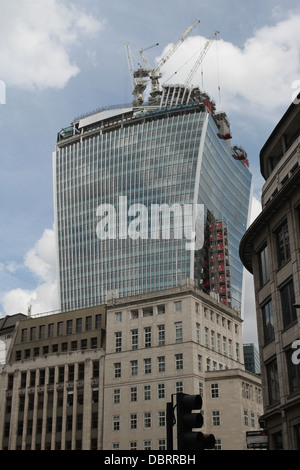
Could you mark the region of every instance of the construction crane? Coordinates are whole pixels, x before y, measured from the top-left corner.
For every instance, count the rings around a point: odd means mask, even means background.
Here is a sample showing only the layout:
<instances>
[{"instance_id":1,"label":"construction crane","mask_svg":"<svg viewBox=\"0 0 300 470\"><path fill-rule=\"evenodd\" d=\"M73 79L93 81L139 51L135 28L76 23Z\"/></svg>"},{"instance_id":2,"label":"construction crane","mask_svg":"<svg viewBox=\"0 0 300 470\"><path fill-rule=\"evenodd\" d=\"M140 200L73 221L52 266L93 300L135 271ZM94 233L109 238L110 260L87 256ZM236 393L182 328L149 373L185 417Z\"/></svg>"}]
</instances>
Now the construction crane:
<instances>
[{"instance_id":1,"label":"construction crane","mask_svg":"<svg viewBox=\"0 0 300 470\"><path fill-rule=\"evenodd\" d=\"M189 86L191 81L199 67L203 60L208 50L211 45L213 40L219 33L218 31L215 31L212 35L206 42L201 50L198 58L188 76L184 85L185 87Z\"/></svg>"},{"instance_id":2,"label":"construction crane","mask_svg":"<svg viewBox=\"0 0 300 470\"><path fill-rule=\"evenodd\" d=\"M199 19L195 20L184 32L177 42L168 49L166 53L160 60L155 68L156 69L151 69L150 65L144 55L144 51L147 49L140 51L142 57L148 71L151 82L151 89L149 102L151 101L155 101L155 99L160 93L160 87L159 80L161 76L160 70L164 64L165 64L183 42L193 29L200 23Z\"/></svg>"},{"instance_id":3,"label":"construction crane","mask_svg":"<svg viewBox=\"0 0 300 470\"><path fill-rule=\"evenodd\" d=\"M146 70L141 67L136 71L134 71L133 63L132 58L131 51L129 43L126 43L125 46L128 65L133 89L133 95L134 97L132 102L133 106L138 106L142 105L144 100L143 98L143 94L146 88L146 79L149 75L149 71Z\"/></svg>"},{"instance_id":4,"label":"construction crane","mask_svg":"<svg viewBox=\"0 0 300 470\"><path fill-rule=\"evenodd\" d=\"M130 74L130 77L132 82L133 90L134 90L136 83L135 79L134 78L134 70L132 58L131 51L129 43L126 43L125 46L127 60Z\"/></svg>"}]
</instances>

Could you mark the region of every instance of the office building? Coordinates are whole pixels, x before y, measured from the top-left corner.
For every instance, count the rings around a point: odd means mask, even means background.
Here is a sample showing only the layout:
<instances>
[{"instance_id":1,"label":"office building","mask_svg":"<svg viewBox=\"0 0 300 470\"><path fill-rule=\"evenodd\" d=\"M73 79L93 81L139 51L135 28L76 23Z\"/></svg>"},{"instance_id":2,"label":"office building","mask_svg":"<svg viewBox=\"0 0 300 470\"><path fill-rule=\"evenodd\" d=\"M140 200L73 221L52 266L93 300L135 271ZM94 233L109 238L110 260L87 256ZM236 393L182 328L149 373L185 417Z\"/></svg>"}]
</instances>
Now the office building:
<instances>
[{"instance_id":1,"label":"office building","mask_svg":"<svg viewBox=\"0 0 300 470\"><path fill-rule=\"evenodd\" d=\"M103 392L105 337L105 321L106 309L104 305L81 310L47 315L42 315L17 322L13 340L8 351L6 364L0 366L0 450L51 450L102 449L103 415Z\"/></svg>"},{"instance_id":2,"label":"office building","mask_svg":"<svg viewBox=\"0 0 300 470\"><path fill-rule=\"evenodd\" d=\"M260 378L244 369L242 335L242 320L237 312L194 287L194 280L185 280L178 287L111 301L106 305L49 315L42 315L17 323L6 364L0 366L0 449L19 450L103 450L166 450L166 404L177 391L203 396L204 432L215 434L217 449L246 449L246 431L259 429L259 418L263 410ZM176 425L173 429L174 445L176 450Z\"/></svg>"},{"instance_id":3,"label":"office building","mask_svg":"<svg viewBox=\"0 0 300 470\"><path fill-rule=\"evenodd\" d=\"M300 213L300 130L299 126L300 112L299 105L292 103L276 126L260 152L260 161L261 173L265 180L262 190L262 211L243 236L240 247L241 258L244 265L254 276L259 348L263 389L264 413L262 420L268 435L270 449L300 449L300 371L295 341L299 340L300 309L296 307L300 302L300 239L299 235Z\"/></svg>"},{"instance_id":4,"label":"office building","mask_svg":"<svg viewBox=\"0 0 300 470\"><path fill-rule=\"evenodd\" d=\"M231 131L225 113L215 113L215 105L197 88L187 88L183 86L164 86L159 104L105 109L75 120L70 127L62 129L58 136L54 160L55 223L57 234L58 268L61 308L68 310L107 302L107 291L114 291L114 296L120 298L177 286L184 278L191 278L207 293L214 293L221 303L240 309L242 285L242 267L238 251L240 240L246 229L251 188L251 176L245 151L231 147ZM193 248L190 220L187 224L186 212L197 205L203 209L191 221L196 223L197 242Z\"/></svg>"},{"instance_id":5,"label":"office building","mask_svg":"<svg viewBox=\"0 0 300 470\"><path fill-rule=\"evenodd\" d=\"M248 343L243 345L245 369L255 374L260 374L260 358L258 349L255 345L254 343Z\"/></svg>"}]
</instances>

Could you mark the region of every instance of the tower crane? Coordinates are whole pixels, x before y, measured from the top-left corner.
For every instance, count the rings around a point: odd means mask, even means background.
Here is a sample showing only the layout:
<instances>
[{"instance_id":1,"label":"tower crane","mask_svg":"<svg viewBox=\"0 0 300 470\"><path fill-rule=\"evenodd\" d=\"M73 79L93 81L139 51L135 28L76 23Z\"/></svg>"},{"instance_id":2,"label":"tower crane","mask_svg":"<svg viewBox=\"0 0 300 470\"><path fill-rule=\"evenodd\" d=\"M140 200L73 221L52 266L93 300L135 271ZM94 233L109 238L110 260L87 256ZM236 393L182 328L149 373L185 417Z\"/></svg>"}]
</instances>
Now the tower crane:
<instances>
[{"instance_id":1,"label":"tower crane","mask_svg":"<svg viewBox=\"0 0 300 470\"><path fill-rule=\"evenodd\" d=\"M184 32L177 42L170 47L165 54L160 60L155 68L156 69L151 69L150 65L144 55L144 50L140 51L141 55L146 66L148 71L151 82L151 88L150 97L149 101L155 101L155 99L160 93L160 87L159 80L161 77L160 69L174 53L183 42L193 29L200 23L199 19L195 20Z\"/></svg>"},{"instance_id":2,"label":"tower crane","mask_svg":"<svg viewBox=\"0 0 300 470\"><path fill-rule=\"evenodd\" d=\"M133 88L133 95L134 97L132 102L133 106L138 106L142 105L144 100L143 98L143 94L146 88L146 82L145 78L149 77L149 72L145 70L141 67L136 71L134 71L130 46L129 43L126 43L125 46L128 64L131 79Z\"/></svg>"},{"instance_id":3,"label":"tower crane","mask_svg":"<svg viewBox=\"0 0 300 470\"><path fill-rule=\"evenodd\" d=\"M185 87L189 86L191 81L199 67L203 60L208 50L211 45L213 40L219 33L218 31L215 31L212 35L206 42L200 52L199 56L194 65L188 76L184 85Z\"/></svg>"}]
</instances>

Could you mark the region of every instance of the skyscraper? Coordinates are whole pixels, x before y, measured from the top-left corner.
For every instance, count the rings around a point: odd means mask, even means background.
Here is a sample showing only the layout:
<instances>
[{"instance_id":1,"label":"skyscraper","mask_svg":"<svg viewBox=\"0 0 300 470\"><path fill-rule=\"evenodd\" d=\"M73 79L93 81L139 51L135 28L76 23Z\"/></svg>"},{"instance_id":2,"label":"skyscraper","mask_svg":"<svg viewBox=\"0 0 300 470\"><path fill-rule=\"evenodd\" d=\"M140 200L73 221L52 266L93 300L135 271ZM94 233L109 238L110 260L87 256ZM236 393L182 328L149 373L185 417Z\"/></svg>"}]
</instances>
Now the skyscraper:
<instances>
[{"instance_id":1,"label":"skyscraper","mask_svg":"<svg viewBox=\"0 0 300 470\"><path fill-rule=\"evenodd\" d=\"M220 302L239 309L241 301L242 269L238 251L240 240L246 229L251 188L251 176L246 155L241 149L232 148L230 130L225 113L216 113L214 103L198 89L178 85L163 87L155 103L103 109L75 120L70 126L59 131L54 159L54 186L61 309L72 309L106 302L108 291L114 291L116 296L121 297L178 286L183 278L193 278L198 287L218 298ZM186 215L190 209L200 206L204 211L197 233L195 247L191 244L193 232L189 231L191 220Z\"/></svg>"}]
</instances>

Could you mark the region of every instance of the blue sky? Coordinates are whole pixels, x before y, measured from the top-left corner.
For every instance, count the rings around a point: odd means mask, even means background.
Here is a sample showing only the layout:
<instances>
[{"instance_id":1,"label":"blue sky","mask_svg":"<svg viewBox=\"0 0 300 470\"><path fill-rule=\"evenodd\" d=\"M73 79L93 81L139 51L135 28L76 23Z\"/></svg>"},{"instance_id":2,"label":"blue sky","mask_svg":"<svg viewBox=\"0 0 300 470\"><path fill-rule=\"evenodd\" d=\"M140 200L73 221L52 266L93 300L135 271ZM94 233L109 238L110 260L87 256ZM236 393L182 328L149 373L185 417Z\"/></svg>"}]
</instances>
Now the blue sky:
<instances>
[{"instance_id":1,"label":"blue sky","mask_svg":"<svg viewBox=\"0 0 300 470\"><path fill-rule=\"evenodd\" d=\"M154 0L147 2L143 0L42 0L0 0L0 79L7 89L5 95L0 93L0 314L26 313L28 305L33 305L33 314L58 308L55 269L55 253L53 223L52 156L55 146L57 133L77 116L103 106L131 102L131 85L124 45L129 41L136 66L139 60L138 50L156 43L160 45L147 51L147 59L154 64L169 44L176 41L190 24L198 17L201 22L162 70L164 80L178 70L189 54L196 50L216 29L219 33L194 80L194 85L199 84L216 102L217 110L226 112L231 124L233 144L242 145L248 153L254 186L254 216L260 209L260 194L263 183L259 170L259 151L275 125L292 101L293 85L300 77L300 7L297 1L243 0ZM246 298L244 336L245 341L256 341L253 290L250 278L247 274L248 289ZM189 70L185 69L178 73L176 81L184 80Z\"/></svg>"}]
</instances>

